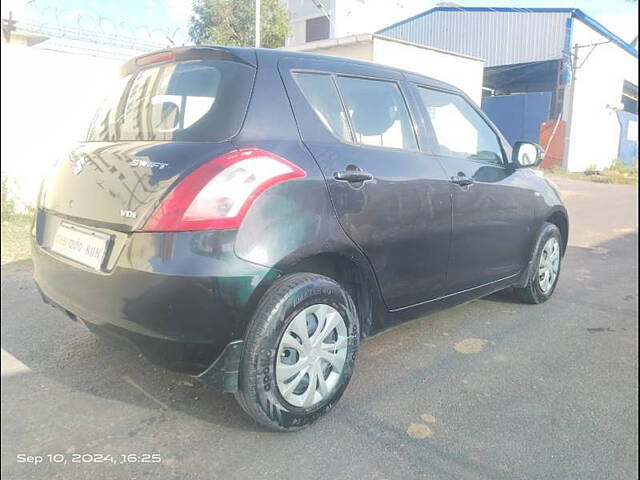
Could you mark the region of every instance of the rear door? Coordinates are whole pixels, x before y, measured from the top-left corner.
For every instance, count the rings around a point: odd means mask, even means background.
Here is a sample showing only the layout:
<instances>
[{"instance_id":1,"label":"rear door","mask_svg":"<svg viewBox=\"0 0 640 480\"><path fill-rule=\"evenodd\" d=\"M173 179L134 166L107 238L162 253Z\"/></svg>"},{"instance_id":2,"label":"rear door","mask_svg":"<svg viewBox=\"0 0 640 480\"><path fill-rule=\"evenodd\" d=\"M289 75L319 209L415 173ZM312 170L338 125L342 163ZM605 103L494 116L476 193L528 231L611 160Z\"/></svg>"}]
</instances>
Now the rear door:
<instances>
[{"instance_id":1,"label":"rear door","mask_svg":"<svg viewBox=\"0 0 640 480\"><path fill-rule=\"evenodd\" d=\"M456 93L426 86L413 86L416 95L420 102L426 128L430 133L429 149L439 157L449 179L453 200L453 222L450 261L446 293L453 293L517 275L525 267L531 247L534 193L518 182L518 171L508 167L502 143L497 133L475 107L463 96Z\"/></svg>"},{"instance_id":2,"label":"rear door","mask_svg":"<svg viewBox=\"0 0 640 480\"><path fill-rule=\"evenodd\" d=\"M318 60L283 59L280 63L280 70L289 94L302 138L322 169L339 220L346 233L363 251L373 266L386 304L392 310L438 297L443 291L445 284L451 224L451 208L449 184L440 165L420 152L412 114L407 103L401 74L353 64Z\"/></svg>"}]
</instances>

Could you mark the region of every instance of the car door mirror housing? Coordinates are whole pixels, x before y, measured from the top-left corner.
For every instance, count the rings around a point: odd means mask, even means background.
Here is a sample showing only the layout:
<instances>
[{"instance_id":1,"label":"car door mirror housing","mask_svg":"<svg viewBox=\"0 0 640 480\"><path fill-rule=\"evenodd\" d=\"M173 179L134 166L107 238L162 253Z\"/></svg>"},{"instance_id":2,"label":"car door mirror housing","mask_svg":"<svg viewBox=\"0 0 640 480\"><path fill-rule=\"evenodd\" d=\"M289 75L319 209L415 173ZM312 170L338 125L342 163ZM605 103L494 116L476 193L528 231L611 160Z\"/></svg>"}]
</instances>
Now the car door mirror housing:
<instances>
[{"instance_id":1,"label":"car door mirror housing","mask_svg":"<svg viewBox=\"0 0 640 480\"><path fill-rule=\"evenodd\" d=\"M516 142L513 149L512 162L516 168L528 168L540 166L544 158L544 151L540 145L530 142Z\"/></svg>"}]
</instances>

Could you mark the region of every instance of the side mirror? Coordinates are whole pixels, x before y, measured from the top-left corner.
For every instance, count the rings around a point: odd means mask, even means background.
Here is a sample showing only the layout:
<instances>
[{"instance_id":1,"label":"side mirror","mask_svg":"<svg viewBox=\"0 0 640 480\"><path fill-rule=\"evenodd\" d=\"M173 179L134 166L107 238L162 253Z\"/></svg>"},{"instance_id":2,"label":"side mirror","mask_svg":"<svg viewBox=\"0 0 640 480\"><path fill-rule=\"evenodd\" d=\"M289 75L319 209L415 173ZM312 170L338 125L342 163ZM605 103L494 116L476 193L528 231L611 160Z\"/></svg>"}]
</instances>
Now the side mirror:
<instances>
[{"instance_id":1,"label":"side mirror","mask_svg":"<svg viewBox=\"0 0 640 480\"><path fill-rule=\"evenodd\" d=\"M517 168L528 168L540 166L544 158L544 151L540 145L528 142L516 142L513 149L512 162Z\"/></svg>"}]
</instances>

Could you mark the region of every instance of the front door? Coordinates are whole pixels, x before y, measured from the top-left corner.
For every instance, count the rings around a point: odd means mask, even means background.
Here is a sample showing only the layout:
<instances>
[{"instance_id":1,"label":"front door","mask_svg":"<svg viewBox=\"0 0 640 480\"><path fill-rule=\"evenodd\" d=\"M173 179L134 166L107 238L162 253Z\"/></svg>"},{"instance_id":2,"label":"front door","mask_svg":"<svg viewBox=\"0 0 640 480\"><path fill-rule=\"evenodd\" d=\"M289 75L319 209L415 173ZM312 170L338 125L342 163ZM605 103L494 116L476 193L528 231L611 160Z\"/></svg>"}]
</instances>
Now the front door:
<instances>
[{"instance_id":1,"label":"front door","mask_svg":"<svg viewBox=\"0 0 640 480\"><path fill-rule=\"evenodd\" d=\"M518 275L528 260L531 247L534 192L519 185L518 179L521 172L508 167L500 140L497 134L478 111L462 96L455 93L421 86L417 86L417 94L422 103L426 126L431 133L431 144L448 176L453 199L453 221L449 271L446 292L453 293Z\"/></svg>"},{"instance_id":2,"label":"front door","mask_svg":"<svg viewBox=\"0 0 640 480\"><path fill-rule=\"evenodd\" d=\"M377 277L385 303L391 310L436 298L444 292L451 227L451 200L449 183L436 159L427 157L419 151L414 122L403 91L403 81L400 74L375 68L321 60L304 60L287 59L280 62L280 70L290 96L302 138L323 171L340 224L349 237L360 247L372 265Z\"/></svg>"}]
</instances>

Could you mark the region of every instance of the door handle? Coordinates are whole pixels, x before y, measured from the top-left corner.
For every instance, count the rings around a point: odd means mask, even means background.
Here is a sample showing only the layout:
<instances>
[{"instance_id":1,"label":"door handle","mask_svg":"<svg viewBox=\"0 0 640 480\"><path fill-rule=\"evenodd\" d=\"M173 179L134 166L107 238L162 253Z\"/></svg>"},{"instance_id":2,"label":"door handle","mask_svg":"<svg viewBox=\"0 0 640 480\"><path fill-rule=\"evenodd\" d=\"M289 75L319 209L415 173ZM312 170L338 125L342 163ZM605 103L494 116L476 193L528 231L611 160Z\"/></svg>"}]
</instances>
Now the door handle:
<instances>
[{"instance_id":1,"label":"door handle","mask_svg":"<svg viewBox=\"0 0 640 480\"><path fill-rule=\"evenodd\" d=\"M334 179L338 181L346 181L352 183L357 183L367 181L373 179L373 175L367 172L360 170L346 170L344 171L339 171L334 173Z\"/></svg>"},{"instance_id":2,"label":"door handle","mask_svg":"<svg viewBox=\"0 0 640 480\"><path fill-rule=\"evenodd\" d=\"M474 182L473 178L467 177L463 172L459 172L457 176L451 177L451 182L458 185L462 187L470 186L470 185L474 184Z\"/></svg>"}]
</instances>

